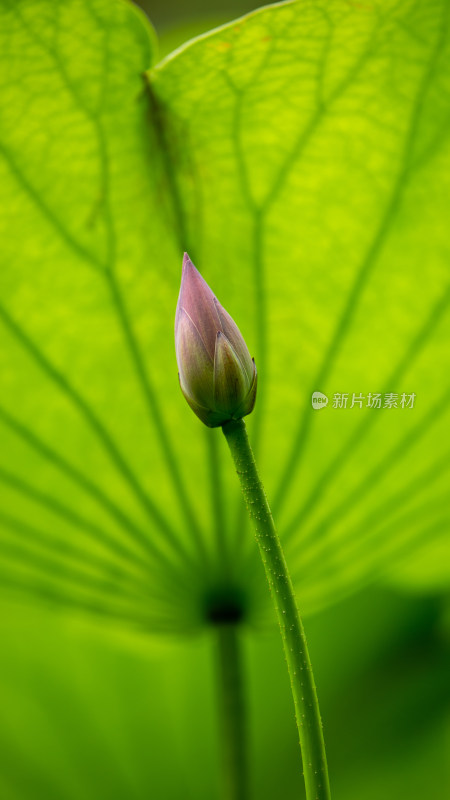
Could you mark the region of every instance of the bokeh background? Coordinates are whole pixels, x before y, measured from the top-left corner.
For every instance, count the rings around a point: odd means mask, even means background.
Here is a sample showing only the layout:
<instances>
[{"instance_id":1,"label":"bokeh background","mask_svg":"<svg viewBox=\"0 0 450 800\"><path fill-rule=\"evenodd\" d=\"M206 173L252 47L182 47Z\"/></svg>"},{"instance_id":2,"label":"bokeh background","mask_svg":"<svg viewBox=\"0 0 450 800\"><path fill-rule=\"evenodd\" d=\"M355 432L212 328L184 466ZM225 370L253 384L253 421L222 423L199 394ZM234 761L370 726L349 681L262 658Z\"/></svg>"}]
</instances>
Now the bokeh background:
<instances>
[{"instance_id":1,"label":"bokeh background","mask_svg":"<svg viewBox=\"0 0 450 800\"><path fill-rule=\"evenodd\" d=\"M227 0L219 0L213 4L198 0L188 4L173 0L167 3L151 2L144 0L136 4L142 8L151 20L157 31L160 44L160 55L162 56L174 50L189 39L207 32L213 28L231 21L258 8L269 4L248 2L244 0L235 0L231 3Z\"/></svg>"},{"instance_id":2,"label":"bokeh background","mask_svg":"<svg viewBox=\"0 0 450 800\"><path fill-rule=\"evenodd\" d=\"M349 538L344 550L325 548L325 555L292 547L291 558L299 589L324 723L334 800L440 800L450 794L450 605L447 543L445 435L445 415L431 437L420 440L418 451L404 446L405 460L379 484L381 500L371 494L348 520L351 529L375 517L381 501L389 506L400 493L405 500L385 532L379 561L371 562L373 539ZM0 614L0 796L6 800L140 800L144 798L210 800L221 799L221 748L217 707L216 636L213 626L161 635L143 633L139 625L124 626L113 617L86 613L79 602L65 608L53 593L18 591L5 567ZM376 322L353 337L342 366L318 390L368 392L371 366L380 386L400 359L406 339L420 346L433 320L446 318L438 292L449 282L437 246L430 245L426 256L440 267L428 272L426 258L414 262L411 272L423 276L423 295L411 289L404 241L415 249L412 231L436 214L416 187L410 204L419 208L417 221L410 211L400 218L392 251L365 307L366 319L383 305ZM302 777L290 690L279 635L262 600L263 612L241 631L247 692L251 798L303 797ZM241 2L167 2L141 2L157 30L161 57L187 40L258 6ZM338 279L327 288L325 278L293 282L294 289L279 287L276 254L269 257L274 305L272 351L298 318L286 310L288 297L313 309L304 324L308 333L328 323L313 314L343 287ZM44 390L28 376L15 385L15 368L20 356L14 351L4 362L6 406L20 384L25 410L41 435L58 423L62 441L73 447L81 465L88 438L70 439L64 409L50 403L42 413ZM225 216L221 231L196 250L206 274L219 240L224 248L212 273L220 300L226 292L239 322L245 315L244 293L252 279L244 272L245 246L234 271L227 263L234 247L225 240L229 222ZM49 298L47 324L37 325L52 357L71 359L84 371L65 312L66 285L53 286L57 272L48 271L42 281ZM400 410L395 423L373 433L360 457L350 463L332 498L336 503L358 489L360 472L371 480L371 469L389 461L390 445L403 423ZM425 404L424 419L428 419L445 388L449 330L437 328L435 350L423 353L416 383L407 386ZM169 278L162 288L145 281L138 285L132 270L123 272L124 283L138 296L139 321L149 310L141 308L155 292L157 303L170 309L176 298L178 250L160 245ZM338 129L343 140L325 167L315 152L312 172L323 169L323 196L340 182L329 165L352 152L357 163L365 128L353 119L350 148L347 129ZM314 186L309 174L304 184L292 186L299 231L312 230L307 245L320 261L328 246L313 211L297 195ZM354 429L335 412L320 430L320 443L329 443L333 457ZM353 251L353 241L337 234L349 190L345 185L333 206L339 269ZM180 79L175 68L162 79L184 141L183 117L190 87L171 97L171 80ZM267 430L283 456L289 451L290 431L274 421L277 394L266 398L271 414ZM16 312L33 323L33 292L26 292L28 274L24 268L22 284L11 290ZM20 522L34 522L32 506L21 505L16 486L2 496L6 516L19 510ZM447 186L433 182L446 161L422 185L440 213L448 201ZM293 379L308 381L318 358L310 338L305 346L305 365L295 360ZM2 443L6 466L20 472L25 456L16 450L8 429ZM111 421L120 421L130 379L124 367ZM49 249L45 229L27 251L32 268ZM145 341L152 354L171 328L172 321L158 323ZM407 534L386 567L386 554L396 531L418 527L412 544ZM196 489L205 483L212 464L197 467L204 450L192 453ZM255 604L266 588L256 559L250 555ZM263 471L275 491L277 470L273 453L263 451ZM306 456L313 476L319 472L325 454L312 442ZM78 283L71 299L89 317L90 294ZM356 199L349 206L369 228L374 209ZM432 474L437 487L416 504L413 485L420 485L422 473L433 490ZM56 484L33 461L33 476L46 493ZM385 177L374 142L372 167L382 175L373 192L383 194ZM424 135L429 148L440 111L433 106ZM132 503L107 472L103 480L129 509ZM189 412L180 402L170 418L180 431ZM94 336L104 348L102 324L81 334L81 343ZM218 172L206 172L207 201L211 204ZM189 193L191 165L181 161L181 182ZM105 358L103 371L114 387L116 363ZM292 498L315 489L307 474L305 488L293 483ZM192 126L193 151L209 138ZM150 232L146 259L155 258L157 235ZM137 212L136 227L148 225L150 213ZM367 367L367 342L377 334L380 347L371 349ZM291 263L299 263L303 245L296 241ZM138 168L130 155L128 190ZM91 473L102 472L103 462L94 454ZM160 389L172 392L175 382L162 377ZM251 341L254 311L243 324ZM290 340L286 360L303 346ZM166 146L171 155L180 146L176 135ZM160 496L170 504L170 494L161 478ZM276 377L289 374L285 362L273 370ZM430 557L427 543L437 532L437 546ZM438 243L448 238L442 225L435 232ZM94 383L91 396L102 404L101 390ZM204 112L205 102L194 84L193 94ZM205 74L214 90L214 75L205 61ZM195 246L195 218L186 239ZM134 453L137 465L145 462L139 444ZM4 184L5 203L11 204L12 188ZM52 291L61 305L52 318ZM295 390L280 418L294 408ZM423 517L430 521L430 533L422 536ZM56 324L62 327L57 343L51 337ZM195 420L185 424L192 443ZM424 12L422 28L426 40L429 20ZM162 187L154 205L165 205ZM377 118L376 101L365 110ZM252 554L252 541L246 528L246 547ZM112 121L120 135L120 113ZM85 511L76 495L72 507ZM395 109L388 122L396 131ZM73 193L78 187L75 158ZM168 347L157 363L167 363ZM67 500L62 482L57 496ZM369 566L360 569L361 551ZM292 518L280 518L287 531ZM133 428L124 422L125 438ZM415 323L408 329L408 310ZM411 69L421 60L415 53ZM11 288L5 277L5 297ZM45 14L40 32L45 37ZM74 58L75 87L78 66Z\"/></svg>"}]
</instances>

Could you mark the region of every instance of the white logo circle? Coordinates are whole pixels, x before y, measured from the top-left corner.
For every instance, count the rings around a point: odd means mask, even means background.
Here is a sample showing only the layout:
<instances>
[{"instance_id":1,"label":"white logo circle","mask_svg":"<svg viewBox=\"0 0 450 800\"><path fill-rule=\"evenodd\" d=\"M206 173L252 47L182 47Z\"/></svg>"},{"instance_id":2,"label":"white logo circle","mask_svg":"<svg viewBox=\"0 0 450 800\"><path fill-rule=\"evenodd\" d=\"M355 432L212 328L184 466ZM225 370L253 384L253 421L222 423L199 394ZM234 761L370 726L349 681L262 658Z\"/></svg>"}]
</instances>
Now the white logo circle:
<instances>
[{"instance_id":1,"label":"white logo circle","mask_svg":"<svg viewBox=\"0 0 450 800\"><path fill-rule=\"evenodd\" d=\"M312 395L312 405L313 409L318 410L322 409L327 405L329 401L328 397L324 394L320 392L314 392Z\"/></svg>"}]
</instances>

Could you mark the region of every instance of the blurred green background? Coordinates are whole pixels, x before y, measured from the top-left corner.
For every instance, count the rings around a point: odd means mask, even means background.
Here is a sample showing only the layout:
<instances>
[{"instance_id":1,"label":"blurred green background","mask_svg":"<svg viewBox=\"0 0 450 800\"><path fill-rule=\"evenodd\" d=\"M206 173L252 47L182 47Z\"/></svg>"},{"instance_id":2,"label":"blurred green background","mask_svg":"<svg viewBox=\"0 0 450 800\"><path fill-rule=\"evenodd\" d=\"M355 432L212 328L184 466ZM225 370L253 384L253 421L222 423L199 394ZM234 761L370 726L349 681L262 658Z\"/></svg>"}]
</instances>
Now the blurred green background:
<instances>
[{"instance_id":1,"label":"blurred green background","mask_svg":"<svg viewBox=\"0 0 450 800\"><path fill-rule=\"evenodd\" d=\"M167 3L153 2L149 0L143 0L136 4L143 9L151 20L158 34L159 42L159 52L161 57L171 52L191 38L202 34L220 25L227 23L240 16L268 4L264 3L257 3L245 0L218 0L212 4L201 0L196 0L187 4L177 0L171 0Z\"/></svg>"},{"instance_id":2,"label":"blurred green background","mask_svg":"<svg viewBox=\"0 0 450 800\"><path fill-rule=\"evenodd\" d=\"M242 510L233 470L219 433L203 431L178 393L172 335L181 253L185 247L240 326L260 368L261 396L249 423L304 614L325 731L334 800L440 800L450 794L450 549L448 531L449 203L448 64L447 3L292 3L229 28L187 49L150 73L148 90L141 73L183 42L256 7L249 3L142 3L159 34L159 49L140 18L116 0L12 3L0 0L5 106L0 121L1 346L1 423L0 796L6 800L119 800L131 798L222 800L221 751L217 705L217 631L205 621L213 598L239 598L246 618L240 630L247 690L250 798L303 797L302 776L288 676L257 553ZM415 409L310 409L310 392L416 392ZM223 535L233 562L232 581L224 580L218 540ZM201 560L193 512L209 557L207 570Z\"/></svg>"}]
</instances>

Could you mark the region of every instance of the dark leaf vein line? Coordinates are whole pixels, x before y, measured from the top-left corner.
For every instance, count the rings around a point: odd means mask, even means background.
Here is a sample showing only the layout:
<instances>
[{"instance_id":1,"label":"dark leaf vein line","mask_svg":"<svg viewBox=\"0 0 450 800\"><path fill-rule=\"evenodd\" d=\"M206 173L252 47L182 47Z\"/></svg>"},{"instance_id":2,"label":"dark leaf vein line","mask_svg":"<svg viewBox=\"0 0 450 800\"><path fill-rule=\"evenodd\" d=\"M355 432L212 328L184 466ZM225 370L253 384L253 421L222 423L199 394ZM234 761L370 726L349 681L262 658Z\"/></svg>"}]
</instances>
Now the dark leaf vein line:
<instances>
[{"instance_id":1,"label":"dark leaf vein line","mask_svg":"<svg viewBox=\"0 0 450 800\"><path fill-rule=\"evenodd\" d=\"M391 519L408 507L408 501L415 500L427 491L436 479L436 473L443 477L450 469L450 452L447 452L444 457L436 461L412 480L399 492L390 497L373 511L367 514L365 518L352 528L351 532L345 534L345 538L341 539L339 545L339 558L342 564L342 554L345 550L346 556L356 543L362 543L367 546L368 539L378 536L380 525L391 525ZM321 563L330 547L330 539L327 537L311 543L302 553L298 552L302 572L310 577L310 565Z\"/></svg>"},{"instance_id":2,"label":"dark leaf vein line","mask_svg":"<svg viewBox=\"0 0 450 800\"><path fill-rule=\"evenodd\" d=\"M284 531L284 540L286 544L295 532L300 524L304 524L312 512L316 507L324 492L329 489L344 467L349 458L353 457L356 450L364 441L375 423L381 418L368 411L364 418L328 465L316 482L306 500L294 515L288 526ZM431 310L421 328L414 337L405 354L402 355L399 362L385 382L382 393L390 391L404 376L429 342L432 335L448 309L450 301L450 285Z\"/></svg>"},{"instance_id":3,"label":"dark leaf vein line","mask_svg":"<svg viewBox=\"0 0 450 800\"><path fill-rule=\"evenodd\" d=\"M108 236L108 253L105 265L100 263L72 237L56 216L30 184L8 152L8 159L16 177L64 240L83 258L101 270L107 282L122 331L148 406L150 419L155 425L165 458L179 498L181 507L191 529L197 537L199 543L201 539L196 518L191 506L179 471L177 462L164 425L161 412L135 337L114 271L115 257L115 235L109 201L109 175L107 149L103 129L98 115L92 112L82 100L69 77L61 56L44 42L19 14L22 23L29 33L55 62L60 75L78 107L84 112L96 132L101 170L103 207ZM166 525L162 527L166 536L169 530ZM106 82L102 92L103 100L106 92ZM148 505L140 490L141 499ZM178 549L183 550L181 542Z\"/></svg>"},{"instance_id":4,"label":"dark leaf vein line","mask_svg":"<svg viewBox=\"0 0 450 800\"><path fill-rule=\"evenodd\" d=\"M341 502L330 511L314 528L309 530L302 539L302 546L311 541L316 541L325 536L329 528L344 518L348 512L354 510L367 494L373 491L379 482L386 477L389 473L408 453L439 421L443 415L447 413L450 406L450 391L447 387L446 392L441 396L436 404L431 407L425 415L374 467Z\"/></svg>"},{"instance_id":5,"label":"dark leaf vein line","mask_svg":"<svg viewBox=\"0 0 450 800\"><path fill-rule=\"evenodd\" d=\"M436 66L446 40L448 17L448 3L445 7L445 17L441 26L433 54L418 91L412 112L411 119L404 147L402 162L395 185L377 231L373 239L350 291L342 313L338 320L335 331L313 383L310 394L318 387L323 386L353 320L353 316L357 308L368 279L386 242L396 215L400 207L404 191L411 177L411 158L424 101L435 72ZM279 513L295 474L301 462L310 428L311 416L309 407L305 405L305 410L293 440L293 444L280 480L273 505L274 513Z\"/></svg>"},{"instance_id":6,"label":"dark leaf vein line","mask_svg":"<svg viewBox=\"0 0 450 800\"><path fill-rule=\"evenodd\" d=\"M109 585L114 586L116 582L119 590L121 586L125 587L126 593L142 602L143 598L147 603L151 596L150 587L148 583L141 584L134 573L130 573L122 569L117 563L108 561L92 552L72 542L62 538L58 538L7 513L0 512L0 523L9 533L13 532L15 541L19 538L19 545L28 551L30 547L30 559L34 558L34 550L42 551L46 557L52 559L50 563L54 565L55 571L59 572L60 559L62 563L62 570L71 569L76 565L77 575L81 573L90 576L92 568L97 572L96 579L111 581Z\"/></svg>"}]
</instances>

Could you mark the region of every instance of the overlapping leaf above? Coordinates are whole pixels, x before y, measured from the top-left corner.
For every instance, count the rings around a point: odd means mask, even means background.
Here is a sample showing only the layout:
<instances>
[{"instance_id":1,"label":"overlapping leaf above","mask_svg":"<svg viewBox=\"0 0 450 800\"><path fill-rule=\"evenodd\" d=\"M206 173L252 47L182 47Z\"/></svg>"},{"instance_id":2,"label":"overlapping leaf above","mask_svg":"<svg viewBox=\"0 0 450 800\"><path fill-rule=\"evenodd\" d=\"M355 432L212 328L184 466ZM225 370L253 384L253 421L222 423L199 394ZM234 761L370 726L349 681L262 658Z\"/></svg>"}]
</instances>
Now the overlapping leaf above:
<instances>
[{"instance_id":1,"label":"overlapping leaf above","mask_svg":"<svg viewBox=\"0 0 450 800\"><path fill-rule=\"evenodd\" d=\"M185 629L199 623L207 596L234 588L257 617L265 601L265 587L221 433L205 430L188 409L178 387L173 342L173 323L182 252L185 248L243 332L261 377L258 401L249 425L302 605L309 612L370 580L386 577L411 585L448 587L449 272L450 116L449 4L444 0L399 3L293 2L267 8L200 38L157 65L153 33L135 8L119 0L1 1L0 224L2 267L0 273L1 581L5 591L17 591L155 630ZM415 393L415 408L350 408L352 394ZM330 396L328 407L316 412L310 405L314 390ZM349 393L348 408L331 408L334 393Z\"/></svg>"}]
</instances>

